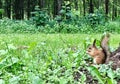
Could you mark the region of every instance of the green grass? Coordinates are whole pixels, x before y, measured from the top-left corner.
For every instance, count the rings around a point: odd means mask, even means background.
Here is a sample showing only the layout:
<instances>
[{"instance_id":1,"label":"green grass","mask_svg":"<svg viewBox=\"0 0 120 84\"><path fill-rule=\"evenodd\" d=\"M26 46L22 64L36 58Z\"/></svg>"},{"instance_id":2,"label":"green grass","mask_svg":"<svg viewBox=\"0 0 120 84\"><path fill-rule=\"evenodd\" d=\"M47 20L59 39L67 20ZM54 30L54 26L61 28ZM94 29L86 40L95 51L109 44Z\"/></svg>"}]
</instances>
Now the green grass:
<instances>
[{"instance_id":1,"label":"green grass","mask_svg":"<svg viewBox=\"0 0 120 84\"><path fill-rule=\"evenodd\" d=\"M49 45L46 47L52 47L54 49L64 47L67 45L79 46L82 47L83 45L84 40L86 40L90 41L94 39L96 39L100 40L102 35L103 34L44 34L40 33L42 34L0 34L0 42L2 43L4 41L8 43L11 43L15 45L24 45L29 46L30 44L30 43L34 42L38 43L42 42L46 42L46 45ZM111 34L110 41L110 46L113 47L117 47L119 45L120 39L119 40L120 34Z\"/></svg>"},{"instance_id":2,"label":"green grass","mask_svg":"<svg viewBox=\"0 0 120 84\"><path fill-rule=\"evenodd\" d=\"M46 83L51 84L64 84L69 83L69 84L86 82L85 81L87 76L87 73L83 72L78 73L82 75L81 77L80 77L78 82L74 80L74 73L78 71L82 68L83 70L85 67L89 67L89 62L87 61L91 61L91 59L85 52L85 45L92 43L92 42L96 37L99 41L102 35L102 34L54 34L44 34L41 33L37 34L0 34L0 78L1 76L0 83L1 81L7 84L42 84ZM119 36L120 38L120 34L111 34L110 45L114 49L119 46L118 45L120 41ZM98 77L98 81L100 80L103 84L104 82L99 75ZM28 46L28 49L24 49L19 47L22 46ZM71 49L73 48L77 48L75 50ZM91 72L94 73L94 72L95 71Z\"/></svg>"}]
</instances>

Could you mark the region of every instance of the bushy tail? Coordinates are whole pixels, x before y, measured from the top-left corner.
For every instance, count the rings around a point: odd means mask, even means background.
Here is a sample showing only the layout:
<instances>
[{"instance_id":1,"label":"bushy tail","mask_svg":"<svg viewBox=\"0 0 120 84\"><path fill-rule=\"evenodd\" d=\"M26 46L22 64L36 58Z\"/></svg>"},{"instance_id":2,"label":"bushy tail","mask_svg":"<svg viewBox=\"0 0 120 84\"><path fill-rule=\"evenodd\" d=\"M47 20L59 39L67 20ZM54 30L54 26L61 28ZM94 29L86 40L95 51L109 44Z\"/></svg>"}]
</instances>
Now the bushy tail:
<instances>
[{"instance_id":1,"label":"bushy tail","mask_svg":"<svg viewBox=\"0 0 120 84\"><path fill-rule=\"evenodd\" d=\"M109 47L109 42L110 34L107 33L103 35L101 39L101 49L102 47L104 54L105 52L106 61L110 59L109 58L111 54Z\"/></svg>"}]
</instances>

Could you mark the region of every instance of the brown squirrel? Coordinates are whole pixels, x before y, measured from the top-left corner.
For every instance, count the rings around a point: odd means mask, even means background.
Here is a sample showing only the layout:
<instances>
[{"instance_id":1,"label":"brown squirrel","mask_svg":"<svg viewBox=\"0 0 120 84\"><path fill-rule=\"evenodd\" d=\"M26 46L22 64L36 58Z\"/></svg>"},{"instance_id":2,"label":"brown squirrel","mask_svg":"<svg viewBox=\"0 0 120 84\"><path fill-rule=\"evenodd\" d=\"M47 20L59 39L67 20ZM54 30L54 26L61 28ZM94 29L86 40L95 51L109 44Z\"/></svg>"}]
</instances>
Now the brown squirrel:
<instances>
[{"instance_id":1,"label":"brown squirrel","mask_svg":"<svg viewBox=\"0 0 120 84\"><path fill-rule=\"evenodd\" d=\"M109 36L110 38L109 34L107 34L103 36L101 40L101 46L100 44L101 49L98 49L95 44L96 44L96 38L93 43L93 44L89 46L87 50L87 54L88 54L93 57L94 63L97 64L101 64L105 63L108 58L110 55L111 54L108 46Z\"/></svg>"}]
</instances>

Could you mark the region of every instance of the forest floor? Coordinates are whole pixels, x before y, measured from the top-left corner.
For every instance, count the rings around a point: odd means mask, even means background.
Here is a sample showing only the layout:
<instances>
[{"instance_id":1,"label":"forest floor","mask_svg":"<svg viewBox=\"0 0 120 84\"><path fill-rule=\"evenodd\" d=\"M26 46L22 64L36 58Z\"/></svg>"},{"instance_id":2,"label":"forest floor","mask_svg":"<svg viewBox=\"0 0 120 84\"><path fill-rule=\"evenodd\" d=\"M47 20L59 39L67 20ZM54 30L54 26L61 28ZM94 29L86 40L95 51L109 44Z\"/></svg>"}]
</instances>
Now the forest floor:
<instances>
[{"instance_id":1,"label":"forest floor","mask_svg":"<svg viewBox=\"0 0 120 84\"><path fill-rule=\"evenodd\" d=\"M87 63L87 62L83 60L86 59L91 58L85 53L85 51L87 46L92 43L94 39L97 39L98 41L97 45L99 45L99 41L101 38L102 34L0 34L0 65L1 69L0 70L0 74L2 78L1 80L8 83L14 84L13 81L14 79L14 82L19 82L25 84L38 81L42 83L48 82L46 83L56 83L60 82L62 84L67 82L68 83L72 84L74 82L69 82L72 81L72 77L74 72L72 71L75 71L79 68L84 67L82 65L83 64ZM113 50L119 46L120 41L119 36L120 38L120 34L111 34L110 42L110 46L112 50ZM84 80L82 81L82 79L79 81L85 82L86 79L84 79L87 74L87 73L85 70L86 74L82 76ZM81 71L84 70L84 68L81 70L80 68L79 70ZM37 79L37 77L39 77L42 79ZM85 58L84 56L88 56L88 57ZM78 74L76 76L80 77L78 75ZM39 76L38 74L39 72Z\"/></svg>"}]
</instances>

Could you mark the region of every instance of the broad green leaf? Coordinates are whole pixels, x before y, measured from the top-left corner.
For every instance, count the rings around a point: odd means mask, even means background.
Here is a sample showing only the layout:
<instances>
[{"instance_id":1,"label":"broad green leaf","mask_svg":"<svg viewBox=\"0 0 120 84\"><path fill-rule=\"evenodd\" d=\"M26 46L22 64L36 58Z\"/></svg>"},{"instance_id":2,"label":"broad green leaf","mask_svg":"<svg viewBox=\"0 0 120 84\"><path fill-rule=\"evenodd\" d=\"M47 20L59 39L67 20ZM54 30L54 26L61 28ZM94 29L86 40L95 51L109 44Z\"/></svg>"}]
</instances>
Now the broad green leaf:
<instances>
[{"instance_id":1,"label":"broad green leaf","mask_svg":"<svg viewBox=\"0 0 120 84\"><path fill-rule=\"evenodd\" d=\"M90 70L91 75L95 76L99 81L100 83L105 84L105 82L97 68L93 66L89 66L91 67L88 67L89 72Z\"/></svg>"},{"instance_id":2,"label":"broad green leaf","mask_svg":"<svg viewBox=\"0 0 120 84\"><path fill-rule=\"evenodd\" d=\"M0 50L0 55L4 55L7 54L8 51L6 50Z\"/></svg>"},{"instance_id":3,"label":"broad green leaf","mask_svg":"<svg viewBox=\"0 0 120 84\"><path fill-rule=\"evenodd\" d=\"M66 79L62 77L62 79L61 77L59 83L62 84L67 84L68 80L67 82L67 79Z\"/></svg>"},{"instance_id":4,"label":"broad green leaf","mask_svg":"<svg viewBox=\"0 0 120 84\"><path fill-rule=\"evenodd\" d=\"M108 84L113 84L111 79L109 78L106 79Z\"/></svg>"},{"instance_id":5,"label":"broad green leaf","mask_svg":"<svg viewBox=\"0 0 120 84\"><path fill-rule=\"evenodd\" d=\"M20 78L15 76L14 77L9 79L9 84L19 84L19 82Z\"/></svg>"},{"instance_id":6,"label":"broad green leaf","mask_svg":"<svg viewBox=\"0 0 120 84\"><path fill-rule=\"evenodd\" d=\"M44 84L45 82L37 76L34 76L32 80L32 84Z\"/></svg>"},{"instance_id":7,"label":"broad green leaf","mask_svg":"<svg viewBox=\"0 0 120 84\"><path fill-rule=\"evenodd\" d=\"M2 79L0 79L0 84L5 84L5 81Z\"/></svg>"}]
</instances>

